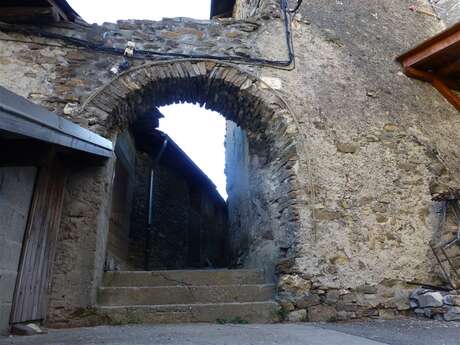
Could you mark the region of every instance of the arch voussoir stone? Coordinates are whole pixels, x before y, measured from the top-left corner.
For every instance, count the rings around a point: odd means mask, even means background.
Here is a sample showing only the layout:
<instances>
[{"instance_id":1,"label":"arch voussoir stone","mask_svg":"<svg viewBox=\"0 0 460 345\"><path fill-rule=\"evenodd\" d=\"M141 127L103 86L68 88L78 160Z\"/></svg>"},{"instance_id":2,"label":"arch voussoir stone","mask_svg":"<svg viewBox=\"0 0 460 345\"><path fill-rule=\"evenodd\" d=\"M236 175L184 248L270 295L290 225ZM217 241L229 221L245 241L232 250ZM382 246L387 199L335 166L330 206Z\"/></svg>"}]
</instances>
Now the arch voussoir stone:
<instances>
[{"instance_id":1,"label":"arch voussoir stone","mask_svg":"<svg viewBox=\"0 0 460 345\"><path fill-rule=\"evenodd\" d=\"M135 121L138 116L153 108L173 103L184 102L197 103L220 113L228 120L233 121L247 132L250 154L257 158L252 164L257 165L258 174L251 175L250 180L255 204L269 216L256 221L258 227L272 230L274 236L260 236L257 229L253 230L256 234L247 245L254 252L261 252L251 247L270 248L276 252L273 256L277 260L296 255L295 239L301 223L299 210L300 180L298 175L299 145L296 141L299 136L294 127L294 116L279 97L258 78L241 70L233 65L203 60L186 61L149 63L124 72L102 88L90 96L82 109L83 113L102 114L103 124L109 137L115 138L117 133L125 130ZM273 270L277 262L269 262ZM273 241L271 247L266 242Z\"/></svg>"}]
</instances>

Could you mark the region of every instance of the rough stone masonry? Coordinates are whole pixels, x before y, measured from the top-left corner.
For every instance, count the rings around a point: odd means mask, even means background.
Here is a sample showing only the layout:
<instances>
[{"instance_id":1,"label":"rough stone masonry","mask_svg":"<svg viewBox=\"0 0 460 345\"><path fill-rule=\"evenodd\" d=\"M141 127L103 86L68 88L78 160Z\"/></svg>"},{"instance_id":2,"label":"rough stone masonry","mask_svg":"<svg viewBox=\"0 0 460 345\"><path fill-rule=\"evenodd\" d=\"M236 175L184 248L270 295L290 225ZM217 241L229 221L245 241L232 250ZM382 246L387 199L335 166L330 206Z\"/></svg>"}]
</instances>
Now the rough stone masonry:
<instances>
[{"instance_id":1,"label":"rough stone masonry","mask_svg":"<svg viewBox=\"0 0 460 345\"><path fill-rule=\"evenodd\" d=\"M180 101L197 101L219 112L242 127L248 135L248 177L251 190L238 206L252 209L244 238L246 253L240 263L247 267L264 267L270 275L277 267L278 297L286 318L293 321L350 319L368 317L386 318L410 311L409 295L416 283L440 284L441 276L428 245L435 236L436 215L431 194L459 185L460 167L459 144L460 116L431 86L404 76L394 58L415 44L441 31L445 25L436 18L408 10L413 3L431 10L428 0L324 0L305 1L293 21L293 37L296 61L295 69L289 70L242 63L222 62L206 58L160 62L131 59L129 68L115 77L109 70L123 62L123 57L75 46L59 39L47 39L15 30L0 30L0 84L112 140L142 109ZM64 25L40 29L91 41L106 47L125 48L128 41L134 41L137 49L168 53L201 54L276 59L286 59L285 34L278 1L253 1L237 0L235 18L206 21L178 18L156 22L132 20L98 26ZM105 254L112 160L102 167L82 168L68 188L55 266L49 316L49 322L63 326L83 324L71 321L80 310L94 306ZM460 253L457 249L452 259L460 265Z\"/></svg>"}]
</instances>

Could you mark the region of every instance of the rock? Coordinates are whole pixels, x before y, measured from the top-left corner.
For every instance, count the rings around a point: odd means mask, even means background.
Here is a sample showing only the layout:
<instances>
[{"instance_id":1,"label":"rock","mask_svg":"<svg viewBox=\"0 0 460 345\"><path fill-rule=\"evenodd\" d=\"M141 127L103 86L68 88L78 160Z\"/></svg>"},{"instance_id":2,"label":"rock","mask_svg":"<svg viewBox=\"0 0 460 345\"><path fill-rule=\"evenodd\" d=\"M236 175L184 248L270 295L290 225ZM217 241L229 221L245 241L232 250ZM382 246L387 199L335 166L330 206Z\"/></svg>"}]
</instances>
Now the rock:
<instances>
[{"instance_id":1,"label":"rock","mask_svg":"<svg viewBox=\"0 0 460 345\"><path fill-rule=\"evenodd\" d=\"M379 317L384 320L393 320L395 317L395 311L391 309L379 309Z\"/></svg>"},{"instance_id":2,"label":"rock","mask_svg":"<svg viewBox=\"0 0 460 345\"><path fill-rule=\"evenodd\" d=\"M306 321L307 315L307 311L305 310L299 310L291 312L288 315L288 321L291 322L302 322Z\"/></svg>"},{"instance_id":3,"label":"rock","mask_svg":"<svg viewBox=\"0 0 460 345\"><path fill-rule=\"evenodd\" d=\"M348 153L352 154L356 152L358 148L359 147L355 144L351 143L338 143L337 145L336 143L337 151L343 153Z\"/></svg>"},{"instance_id":4,"label":"rock","mask_svg":"<svg viewBox=\"0 0 460 345\"><path fill-rule=\"evenodd\" d=\"M424 294L417 296L417 300L419 305L421 308L430 307L438 307L443 306L443 297L441 293L437 292L429 292Z\"/></svg>"},{"instance_id":5,"label":"rock","mask_svg":"<svg viewBox=\"0 0 460 345\"><path fill-rule=\"evenodd\" d=\"M277 90L279 90L283 88L283 85L281 79L277 78L271 77L262 76L261 79L263 82L260 86L261 88L265 89L267 88L267 84L270 88Z\"/></svg>"},{"instance_id":6,"label":"rock","mask_svg":"<svg viewBox=\"0 0 460 345\"><path fill-rule=\"evenodd\" d=\"M425 314L424 309L420 308L416 308L415 310L414 308L414 312L418 315L423 315Z\"/></svg>"},{"instance_id":7,"label":"rock","mask_svg":"<svg viewBox=\"0 0 460 345\"><path fill-rule=\"evenodd\" d=\"M307 292L311 289L311 281L303 279L303 278L297 275L285 275L280 278L278 285L281 291L290 292L296 294L301 294Z\"/></svg>"},{"instance_id":8,"label":"rock","mask_svg":"<svg viewBox=\"0 0 460 345\"><path fill-rule=\"evenodd\" d=\"M285 311L290 312L294 310L295 308L294 304L292 302L286 301L283 301L279 302L280 305Z\"/></svg>"},{"instance_id":9,"label":"rock","mask_svg":"<svg viewBox=\"0 0 460 345\"><path fill-rule=\"evenodd\" d=\"M415 300L410 300L410 306L413 310L414 309L418 308L418 302Z\"/></svg>"},{"instance_id":10,"label":"rock","mask_svg":"<svg viewBox=\"0 0 460 345\"><path fill-rule=\"evenodd\" d=\"M443 299L444 304L454 306L460 306L460 296L458 295L445 295Z\"/></svg>"},{"instance_id":11,"label":"rock","mask_svg":"<svg viewBox=\"0 0 460 345\"><path fill-rule=\"evenodd\" d=\"M437 314L435 315L434 315L433 319L437 321L442 321L444 320L443 315Z\"/></svg>"},{"instance_id":12,"label":"rock","mask_svg":"<svg viewBox=\"0 0 460 345\"><path fill-rule=\"evenodd\" d=\"M339 291L337 290L331 290L327 292L326 297L326 303L329 304L334 304L338 302L340 295Z\"/></svg>"},{"instance_id":13,"label":"rock","mask_svg":"<svg viewBox=\"0 0 460 345\"><path fill-rule=\"evenodd\" d=\"M37 325L32 323L28 323L30 324L17 324L13 325L11 330L11 334L15 335L24 336L29 336L43 334L44 334L48 333Z\"/></svg>"},{"instance_id":14,"label":"rock","mask_svg":"<svg viewBox=\"0 0 460 345\"><path fill-rule=\"evenodd\" d=\"M341 213L337 211L325 209L318 209L315 214L317 220L324 221L328 221L335 220L341 218ZM348 262L348 257L347 260Z\"/></svg>"},{"instance_id":15,"label":"rock","mask_svg":"<svg viewBox=\"0 0 460 345\"><path fill-rule=\"evenodd\" d=\"M371 285L365 284L358 287L357 287L356 291L359 292L366 294L376 294L378 291L377 287Z\"/></svg>"},{"instance_id":16,"label":"rock","mask_svg":"<svg viewBox=\"0 0 460 345\"><path fill-rule=\"evenodd\" d=\"M78 109L79 105L76 103L67 103L65 106L63 111L65 115L70 115L74 114L77 109Z\"/></svg>"},{"instance_id":17,"label":"rock","mask_svg":"<svg viewBox=\"0 0 460 345\"><path fill-rule=\"evenodd\" d=\"M336 321L337 317L337 312L336 308L331 306L325 305L319 305L308 308L308 317L309 321L313 322L324 321Z\"/></svg>"},{"instance_id":18,"label":"rock","mask_svg":"<svg viewBox=\"0 0 460 345\"><path fill-rule=\"evenodd\" d=\"M431 308L424 308L423 311L424 311L424 315L428 318L431 318L433 316Z\"/></svg>"},{"instance_id":19,"label":"rock","mask_svg":"<svg viewBox=\"0 0 460 345\"><path fill-rule=\"evenodd\" d=\"M445 307L434 307L436 308L431 308L431 315L441 315L447 312L447 308Z\"/></svg>"},{"instance_id":20,"label":"rock","mask_svg":"<svg viewBox=\"0 0 460 345\"><path fill-rule=\"evenodd\" d=\"M356 314L355 312L339 311L337 314L337 319L341 321L345 321L347 320L354 319L356 318Z\"/></svg>"},{"instance_id":21,"label":"rock","mask_svg":"<svg viewBox=\"0 0 460 345\"><path fill-rule=\"evenodd\" d=\"M295 305L299 308L303 309L312 306L320 304L320 298L317 294L307 293L300 297L295 300Z\"/></svg>"},{"instance_id":22,"label":"rock","mask_svg":"<svg viewBox=\"0 0 460 345\"><path fill-rule=\"evenodd\" d=\"M384 125L383 130L387 132L394 132L398 130L399 130L399 128L396 124L392 123L388 123Z\"/></svg>"},{"instance_id":23,"label":"rock","mask_svg":"<svg viewBox=\"0 0 460 345\"><path fill-rule=\"evenodd\" d=\"M397 298L392 301L394 305L398 311L410 310L411 308L410 302L407 299Z\"/></svg>"},{"instance_id":24,"label":"rock","mask_svg":"<svg viewBox=\"0 0 460 345\"><path fill-rule=\"evenodd\" d=\"M445 321L449 321L460 320L460 307L449 307L448 306L447 311L444 315L444 319Z\"/></svg>"},{"instance_id":25,"label":"rock","mask_svg":"<svg viewBox=\"0 0 460 345\"><path fill-rule=\"evenodd\" d=\"M357 304L348 304L341 302L340 301L337 305L337 310L350 312L354 312L358 311L359 307Z\"/></svg>"},{"instance_id":26,"label":"rock","mask_svg":"<svg viewBox=\"0 0 460 345\"><path fill-rule=\"evenodd\" d=\"M418 296L426 293L432 291L427 289L419 287L420 288L415 289L411 294L409 298L412 300L418 301L417 300Z\"/></svg>"},{"instance_id":27,"label":"rock","mask_svg":"<svg viewBox=\"0 0 460 345\"><path fill-rule=\"evenodd\" d=\"M293 267L295 264L295 258L287 258L289 259L280 260L276 266L276 268L277 272L283 274L288 274L293 272Z\"/></svg>"}]
</instances>

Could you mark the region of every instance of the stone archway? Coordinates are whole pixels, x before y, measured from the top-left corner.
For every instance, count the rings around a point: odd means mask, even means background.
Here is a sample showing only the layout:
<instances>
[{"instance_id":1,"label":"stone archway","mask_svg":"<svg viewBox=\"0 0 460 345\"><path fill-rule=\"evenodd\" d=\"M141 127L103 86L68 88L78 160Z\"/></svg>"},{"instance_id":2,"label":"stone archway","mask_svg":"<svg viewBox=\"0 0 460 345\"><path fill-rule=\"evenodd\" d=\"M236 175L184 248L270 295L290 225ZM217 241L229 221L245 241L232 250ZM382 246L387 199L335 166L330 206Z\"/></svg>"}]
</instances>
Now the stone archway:
<instances>
[{"instance_id":1,"label":"stone archway","mask_svg":"<svg viewBox=\"0 0 460 345\"><path fill-rule=\"evenodd\" d=\"M179 102L198 103L221 114L227 119L233 121L247 132L249 146L254 158L251 163L257 173L252 175L250 197L247 205L251 210L252 218L246 233L233 236L234 246L244 245L246 254L244 261L245 267L264 268L268 276L273 277L276 265L280 260L296 256L295 242L301 226L300 211L300 185L301 163L299 152L303 147L296 139L300 135L297 120L274 91L260 79L241 70L235 66L216 62L191 60L172 62L154 62L135 67L117 76L109 83L92 94L77 112L80 119L92 124L90 128L115 141L118 134L127 129L137 116L153 108ZM110 202L111 178L114 164L113 160L98 170L99 183L92 190L97 193L92 199L98 199L99 212L93 209L90 214L93 219L85 221L88 236L93 238L92 276L87 279L85 287L91 286L85 306L94 305L97 286L101 276L107 236L107 219ZM54 286L63 286L58 282L69 277L57 275ZM68 309L77 309L68 304ZM78 193L84 193L84 187Z\"/></svg>"},{"instance_id":2,"label":"stone archway","mask_svg":"<svg viewBox=\"0 0 460 345\"><path fill-rule=\"evenodd\" d=\"M291 114L280 103L276 96L262 82L237 68L208 61L191 61L171 63L153 63L139 66L122 74L89 98L84 107L85 115L92 117L94 112L105 112L107 116L103 126L107 131L106 135L112 136L117 132L125 129L137 116L155 107L180 102L199 103L207 108L221 113L227 120L231 120L248 132L251 150L257 152L258 158L257 168L259 176L254 182L259 185L251 193L251 203L256 209L258 219L251 219L252 234L247 249L255 255L248 260L254 265L259 264L272 273L275 261L292 253L295 234L298 225L297 198L298 182L294 169L299 160L294 135Z\"/></svg>"}]
</instances>

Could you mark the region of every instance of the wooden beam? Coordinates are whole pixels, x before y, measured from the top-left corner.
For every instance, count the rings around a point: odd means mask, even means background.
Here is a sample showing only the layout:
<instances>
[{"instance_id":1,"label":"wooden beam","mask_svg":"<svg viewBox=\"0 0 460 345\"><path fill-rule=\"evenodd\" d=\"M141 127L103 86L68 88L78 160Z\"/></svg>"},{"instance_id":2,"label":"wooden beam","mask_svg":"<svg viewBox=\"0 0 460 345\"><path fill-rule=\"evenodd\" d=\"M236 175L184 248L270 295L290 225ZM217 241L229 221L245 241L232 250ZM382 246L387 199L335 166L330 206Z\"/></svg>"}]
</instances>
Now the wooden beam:
<instances>
[{"instance_id":1,"label":"wooden beam","mask_svg":"<svg viewBox=\"0 0 460 345\"><path fill-rule=\"evenodd\" d=\"M404 66L411 67L416 63L425 58L448 47L449 46L458 42L459 42L460 30L460 23L459 23L444 31L430 39L424 42L407 52L398 57L396 60L403 64Z\"/></svg>"},{"instance_id":2,"label":"wooden beam","mask_svg":"<svg viewBox=\"0 0 460 345\"><path fill-rule=\"evenodd\" d=\"M460 99L444 82L440 79L436 77L434 77L432 84L458 111L460 111Z\"/></svg>"},{"instance_id":3,"label":"wooden beam","mask_svg":"<svg viewBox=\"0 0 460 345\"><path fill-rule=\"evenodd\" d=\"M445 84L447 83L437 76L429 72L424 71L416 69L412 67L408 67L404 69L406 75L413 78L429 82L451 103L456 109L460 111L460 98Z\"/></svg>"},{"instance_id":4,"label":"wooden beam","mask_svg":"<svg viewBox=\"0 0 460 345\"><path fill-rule=\"evenodd\" d=\"M432 46L429 46L422 50L406 57L403 62L404 67L411 67L436 54L438 54L454 45L460 45L460 31L459 31L452 34L452 35L434 43Z\"/></svg>"},{"instance_id":5,"label":"wooden beam","mask_svg":"<svg viewBox=\"0 0 460 345\"><path fill-rule=\"evenodd\" d=\"M455 73L459 73L460 71L460 55L458 59L458 60L455 61L441 68L436 71L436 75L437 75L442 78L451 78L451 74L452 75Z\"/></svg>"},{"instance_id":6,"label":"wooden beam","mask_svg":"<svg viewBox=\"0 0 460 345\"><path fill-rule=\"evenodd\" d=\"M70 21L66 13L56 4L55 0L47 0L48 2L55 10L64 21Z\"/></svg>"}]
</instances>

